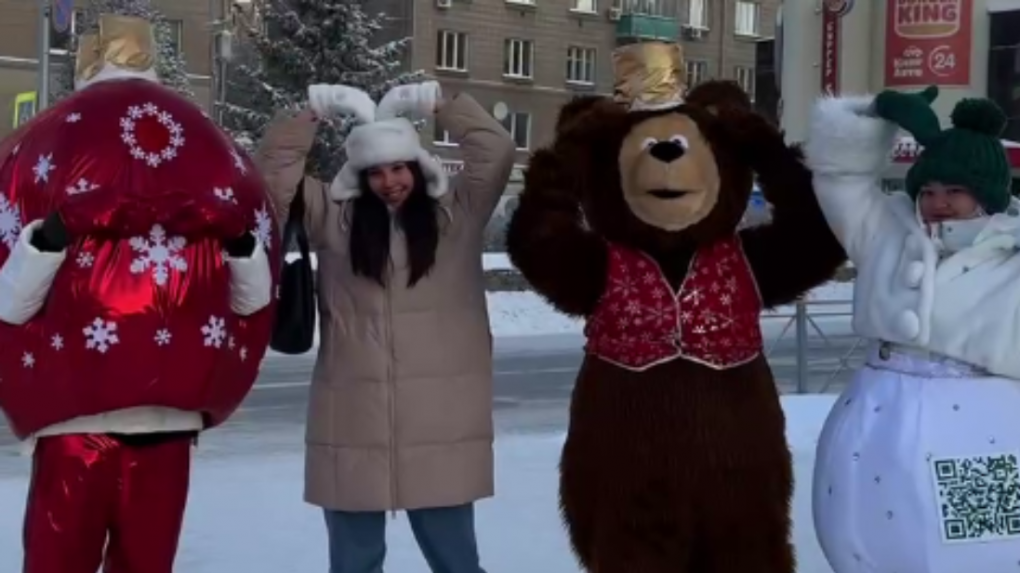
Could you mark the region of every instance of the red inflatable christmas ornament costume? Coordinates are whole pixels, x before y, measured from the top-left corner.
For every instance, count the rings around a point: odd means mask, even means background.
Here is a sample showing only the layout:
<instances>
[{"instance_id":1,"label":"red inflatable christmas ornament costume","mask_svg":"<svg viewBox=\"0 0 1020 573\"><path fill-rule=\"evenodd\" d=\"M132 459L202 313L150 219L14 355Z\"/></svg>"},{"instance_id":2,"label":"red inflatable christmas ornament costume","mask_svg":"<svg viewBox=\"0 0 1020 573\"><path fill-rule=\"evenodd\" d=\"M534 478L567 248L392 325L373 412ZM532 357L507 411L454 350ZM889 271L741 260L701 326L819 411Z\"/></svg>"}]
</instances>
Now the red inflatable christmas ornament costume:
<instances>
[{"instance_id":1,"label":"red inflatable christmas ornament costume","mask_svg":"<svg viewBox=\"0 0 1020 573\"><path fill-rule=\"evenodd\" d=\"M81 38L75 94L41 113L1 147L11 150L0 158L0 407L17 437L35 442L32 482L26 514L24 573L95 573L105 559L107 573L171 573L187 496L193 436L229 417L252 387L270 337L274 280L280 258L276 219L261 179L248 158L197 106L158 84L150 23L135 18L103 16L98 36Z\"/></svg>"}]
</instances>

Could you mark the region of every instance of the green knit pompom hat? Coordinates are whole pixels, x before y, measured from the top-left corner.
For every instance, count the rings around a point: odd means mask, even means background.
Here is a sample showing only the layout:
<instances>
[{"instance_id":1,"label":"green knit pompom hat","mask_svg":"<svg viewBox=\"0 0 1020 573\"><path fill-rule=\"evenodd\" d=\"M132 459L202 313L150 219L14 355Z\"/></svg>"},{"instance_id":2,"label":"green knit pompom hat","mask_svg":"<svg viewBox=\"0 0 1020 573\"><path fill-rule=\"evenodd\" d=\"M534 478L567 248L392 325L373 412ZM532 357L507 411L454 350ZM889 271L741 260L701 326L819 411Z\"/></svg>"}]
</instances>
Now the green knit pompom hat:
<instances>
[{"instance_id":1,"label":"green knit pompom hat","mask_svg":"<svg viewBox=\"0 0 1020 573\"><path fill-rule=\"evenodd\" d=\"M932 86L920 93L911 94L888 90L879 94L875 101L875 110L878 116L896 124L911 134L923 149L906 175L906 191L915 201L923 185L933 182L967 187L988 214L1004 212L1010 203L1011 171L1007 156L1000 139L1008 120L999 106L987 99L962 99L951 112L952 127L942 131L937 116L930 106L939 93L937 87Z\"/></svg>"}]
</instances>

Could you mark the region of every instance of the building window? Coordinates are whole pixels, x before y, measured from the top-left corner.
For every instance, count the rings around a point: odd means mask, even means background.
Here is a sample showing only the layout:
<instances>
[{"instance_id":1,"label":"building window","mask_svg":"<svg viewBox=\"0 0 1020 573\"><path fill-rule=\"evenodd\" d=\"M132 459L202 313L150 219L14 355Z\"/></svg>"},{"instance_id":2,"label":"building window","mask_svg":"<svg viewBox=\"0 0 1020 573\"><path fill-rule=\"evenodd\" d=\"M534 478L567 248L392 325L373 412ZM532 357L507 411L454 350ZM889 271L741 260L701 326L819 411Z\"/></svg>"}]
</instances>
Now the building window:
<instances>
[{"instance_id":1,"label":"building window","mask_svg":"<svg viewBox=\"0 0 1020 573\"><path fill-rule=\"evenodd\" d=\"M463 71L467 71L467 61L468 39L466 33L439 29L437 39L436 68L442 70Z\"/></svg>"},{"instance_id":2,"label":"building window","mask_svg":"<svg viewBox=\"0 0 1020 573\"><path fill-rule=\"evenodd\" d=\"M68 31L58 32L51 28L50 39L50 50L51 54L61 55L70 53L75 50L74 42L78 34L78 30L79 26L83 20L83 14L82 10L74 10Z\"/></svg>"},{"instance_id":3,"label":"building window","mask_svg":"<svg viewBox=\"0 0 1020 573\"><path fill-rule=\"evenodd\" d=\"M434 132L433 143L438 146L456 146L457 144L452 138L450 132L438 125L437 121L434 126Z\"/></svg>"},{"instance_id":4,"label":"building window","mask_svg":"<svg viewBox=\"0 0 1020 573\"><path fill-rule=\"evenodd\" d=\"M566 77L568 82L572 83L590 85L595 83L596 50L593 48L588 48L572 46L568 48Z\"/></svg>"},{"instance_id":5,"label":"building window","mask_svg":"<svg viewBox=\"0 0 1020 573\"><path fill-rule=\"evenodd\" d=\"M511 135L515 142L517 149L522 150L527 150L530 148L531 114L524 112L510 112L501 122L504 127Z\"/></svg>"},{"instance_id":6,"label":"building window","mask_svg":"<svg viewBox=\"0 0 1020 573\"><path fill-rule=\"evenodd\" d=\"M753 102L755 98L755 70L753 67L743 66L736 66L734 76L736 81L744 90Z\"/></svg>"},{"instance_id":7,"label":"building window","mask_svg":"<svg viewBox=\"0 0 1020 573\"><path fill-rule=\"evenodd\" d=\"M572 0L572 10L577 12L596 13L597 11L597 0Z\"/></svg>"},{"instance_id":8,"label":"building window","mask_svg":"<svg viewBox=\"0 0 1020 573\"><path fill-rule=\"evenodd\" d=\"M685 65L686 67L686 77L688 89L695 87L707 78L708 72L708 65L706 61L694 60L687 60Z\"/></svg>"},{"instance_id":9,"label":"building window","mask_svg":"<svg viewBox=\"0 0 1020 573\"><path fill-rule=\"evenodd\" d=\"M507 39L505 43L504 70L504 75L508 77L529 79L533 78L533 59L534 53L532 41L519 39Z\"/></svg>"},{"instance_id":10,"label":"building window","mask_svg":"<svg viewBox=\"0 0 1020 573\"><path fill-rule=\"evenodd\" d=\"M183 21L179 19L166 19L165 21L169 30L169 46L172 54L179 57L183 52Z\"/></svg>"},{"instance_id":11,"label":"building window","mask_svg":"<svg viewBox=\"0 0 1020 573\"><path fill-rule=\"evenodd\" d=\"M745 36L759 36L760 3L756 2L737 0L735 12L735 34Z\"/></svg>"},{"instance_id":12,"label":"building window","mask_svg":"<svg viewBox=\"0 0 1020 573\"><path fill-rule=\"evenodd\" d=\"M709 0L688 0L688 25L693 28L702 29L709 29Z\"/></svg>"},{"instance_id":13,"label":"building window","mask_svg":"<svg viewBox=\"0 0 1020 573\"><path fill-rule=\"evenodd\" d=\"M1007 115L1008 123L1002 137L1014 141L1020 141L1020 10L1004 12L990 13L991 40L990 44L987 91L988 97L997 103ZM1014 184L1019 180L1015 177Z\"/></svg>"}]
</instances>

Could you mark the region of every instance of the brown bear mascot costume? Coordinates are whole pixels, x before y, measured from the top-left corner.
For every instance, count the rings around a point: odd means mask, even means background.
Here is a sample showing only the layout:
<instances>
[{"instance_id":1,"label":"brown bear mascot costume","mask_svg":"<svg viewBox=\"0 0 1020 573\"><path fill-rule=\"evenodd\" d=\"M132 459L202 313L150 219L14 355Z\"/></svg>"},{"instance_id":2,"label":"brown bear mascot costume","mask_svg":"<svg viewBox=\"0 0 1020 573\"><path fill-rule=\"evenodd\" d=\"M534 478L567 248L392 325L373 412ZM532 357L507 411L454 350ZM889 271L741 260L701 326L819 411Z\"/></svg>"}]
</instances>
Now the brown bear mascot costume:
<instances>
[{"instance_id":1,"label":"brown bear mascot costume","mask_svg":"<svg viewBox=\"0 0 1020 573\"><path fill-rule=\"evenodd\" d=\"M827 227L813 194L811 177L798 150L787 147L780 132L748 109L747 99L730 83L713 82L692 91L684 102L680 46L650 42L623 47L615 54L616 98L584 97L562 109L555 142L532 157L520 203L508 230L508 254L534 288L563 313L586 318L586 355L573 392L569 429L561 460L560 502L574 550L585 570L598 573L794 573L795 560L789 538L792 468L777 389L763 351L759 322L761 309L787 303L831 277L846 257ZM756 174L773 211L773 223L737 232Z\"/></svg>"}]
</instances>

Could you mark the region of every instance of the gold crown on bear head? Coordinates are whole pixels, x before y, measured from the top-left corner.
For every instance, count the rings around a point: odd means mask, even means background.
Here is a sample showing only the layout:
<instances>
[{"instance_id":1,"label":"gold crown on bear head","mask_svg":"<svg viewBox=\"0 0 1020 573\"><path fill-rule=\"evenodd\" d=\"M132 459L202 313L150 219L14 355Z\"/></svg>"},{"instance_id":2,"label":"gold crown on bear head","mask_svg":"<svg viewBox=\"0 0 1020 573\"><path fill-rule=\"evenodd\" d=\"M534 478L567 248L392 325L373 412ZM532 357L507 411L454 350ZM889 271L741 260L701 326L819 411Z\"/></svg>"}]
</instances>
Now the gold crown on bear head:
<instances>
[{"instance_id":1,"label":"gold crown on bear head","mask_svg":"<svg viewBox=\"0 0 1020 573\"><path fill-rule=\"evenodd\" d=\"M105 65L111 65L124 70L139 72L150 71L156 65L156 44L151 23L144 18L110 14L104 14L99 17L98 32L81 35L78 41L75 70L75 81L81 82L93 79Z\"/></svg>"},{"instance_id":2,"label":"gold crown on bear head","mask_svg":"<svg viewBox=\"0 0 1020 573\"><path fill-rule=\"evenodd\" d=\"M630 111L642 111L668 109L682 104L686 89L684 60L682 47L678 43L658 42L642 42L619 47L613 53L613 61L615 81L614 90L614 100L629 107Z\"/></svg>"}]
</instances>

